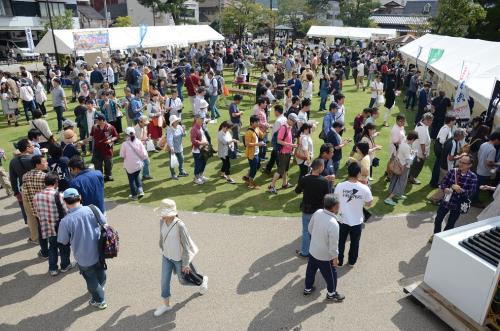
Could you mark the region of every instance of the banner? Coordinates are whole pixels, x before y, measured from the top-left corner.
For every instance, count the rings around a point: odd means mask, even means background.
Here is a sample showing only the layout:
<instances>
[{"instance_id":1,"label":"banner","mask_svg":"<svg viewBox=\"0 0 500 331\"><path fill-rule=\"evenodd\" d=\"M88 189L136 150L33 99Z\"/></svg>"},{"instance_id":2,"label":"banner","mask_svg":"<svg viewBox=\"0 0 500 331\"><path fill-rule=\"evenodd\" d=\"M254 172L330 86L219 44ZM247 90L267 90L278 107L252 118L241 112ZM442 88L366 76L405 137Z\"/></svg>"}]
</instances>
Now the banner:
<instances>
[{"instance_id":1,"label":"banner","mask_svg":"<svg viewBox=\"0 0 500 331\"><path fill-rule=\"evenodd\" d=\"M142 45L145 37L147 33L147 26L145 25L140 25L139 34L140 32L140 38L139 47L141 47L142 49Z\"/></svg>"},{"instance_id":2,"label":"banner","mask_svg":"<svg viewBox=\"0 0 500 331\"><path fill-rule=\"evenodd\" d=\"M454 100L454 104L452 112L454 116L458 119L470 119L471 111L469 105L469 96L468 92L467 81L471 75L477 68L479 65L478 63L463 61L462 68Z\"/></svg>"},{"instance_id":3,"label":"banner","mask_svg":"<svg viewBox=\"0 0 500 331\"><path fill-rule=\"evenodd\" d=\"M33 39L32 34L31 28L27 27L26 26L25 31L27 41L27 45L31 53L33 53L35 47Z\"/></svg>"},{"instance_id":4,"label":"banner","mask_svg":"<svg viewBox=\"0 0 500 331\"><path fill-rule=\"evenodd\" d=\"M486 124L491 126L493 131L500 128L500 80L497 79L494 86L492 94L487 112L486 119Z\"/></svg>"},{"instance_id":5,"label":"banner","mask_svg":"<svg viewBox=\"0 0 500 331\"><path fill-rule=\"evenodd\" d=\"M422 46L418 46L418 49L416 58L415 62L416 61L415 65L416 64L417 71L418 69L418 60L421 54L423 48Z\"/></svg>"},{"instance_id":6,"label":"banner","mask_svg":"<svg viewBox=\"0 0 500 331\"><path fill-rule=\"evenodd\" d=\"M430 50L427 62L428 65L434 63L439 60L442 56L444 52L444 49L441 49L431 48L431 50Z\"/></svg>"},{"instance_id":7,"label":"banner","mask_svg":"<svg viewBox=\"0 0 500 331\"><path fill-rule=\"evenodd\" d=\"M77 32L73 32L73 36L74 46L75 51L98 50L105 48L110 48L109 35L108 31L81 31Z\"/></svg>"}]
</instances>

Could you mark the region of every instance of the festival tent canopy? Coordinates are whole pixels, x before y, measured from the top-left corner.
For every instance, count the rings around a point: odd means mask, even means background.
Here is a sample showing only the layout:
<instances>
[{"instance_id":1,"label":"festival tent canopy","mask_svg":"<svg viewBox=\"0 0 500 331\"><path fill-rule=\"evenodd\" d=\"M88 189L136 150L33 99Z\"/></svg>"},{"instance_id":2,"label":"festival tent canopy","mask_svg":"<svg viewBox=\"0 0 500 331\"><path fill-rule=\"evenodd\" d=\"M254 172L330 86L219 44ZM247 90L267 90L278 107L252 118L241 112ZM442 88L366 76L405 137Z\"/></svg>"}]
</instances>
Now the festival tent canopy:
<instances>
[{"instance_id":1,"label":"festival tent canopy","mask_svg":"<svg viewBox=\"0 0 500 331\"><path fill-rule=\"evenodd\" d=\"M393 38L397 36L397 33L396 29L370 28L349 27L329 26L311 26L307 34L308 37L338 38L346 38L359 40L372 39L382 39Z\"/></svg>"},{"instance_id":2,"label":"festival tent canopy","mask_svg":"<svg viewBox=\"0 0 500 331\"><path fill-rule=\"evenodd\" d=\"M468 67L470 71L470 75L467 84L469 95L473 97L483 108L487 108L490 100L495 79L500 79L500 61L498 55L500 52L500 42L493 42L476 39L470 39L436 35L431 34L427 34L409 43L398 49L403 56L413 62L417 62L421 70L426 64L432 48L445 50L443 54L436 62L427 65L427 67L451 85L456 86L461 79L462 67Z\"/></svg>"},{"instance_id":3,"label":"festival tent canopy","mask_svg":"<svg viewBox=\"0 0 500 331\"><path fill-rule=\"evenodd\" d=\"M123 27L109 28L54 30L54 35L56 42L58 52L64 54L72 54L75 50L73 36L74 32L82 33L87 31L90 32L103 32L107 31L109 35L110 50L122 50L132 48L152 48L168 46L184 47L192 43L224 40L223 36L207 25L179 25L177 26L148 26L145 30L145 34L141 44L141 27ZM35 48L36 52L43 53L55 53L52 35L49 30L40 41Z\"/></svg>"}]
</instances>

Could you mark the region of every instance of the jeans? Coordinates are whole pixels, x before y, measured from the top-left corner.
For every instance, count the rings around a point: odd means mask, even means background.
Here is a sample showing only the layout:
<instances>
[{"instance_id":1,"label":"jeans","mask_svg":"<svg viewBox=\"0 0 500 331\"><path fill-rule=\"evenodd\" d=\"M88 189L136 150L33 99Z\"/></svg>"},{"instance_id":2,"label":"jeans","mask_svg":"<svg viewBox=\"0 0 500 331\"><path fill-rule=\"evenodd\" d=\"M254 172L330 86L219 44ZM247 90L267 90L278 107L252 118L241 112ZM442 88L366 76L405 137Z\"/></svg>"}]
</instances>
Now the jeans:
<instances>
[{"instance_id":1,"label":"jeans","mask_svg":"<svg viewBox=\"0 0 500 331\"><path fill-rule=\"evenodd\" d=\"M328 91L320 91L320 105L319 110L321 111L326 110L326 104L328 96Z\"/></svg>"},{"instance_id":2,"label":"jeans","mask_svg":"<svg viewBox=\"0 0 500 331\"><path fill-rule=\"evenodd\" d=\"M35 107L34 101L26 101L22 100L22 102L26 118L26 119L28 122L30 118L29 113L31 113L32 114Z\"/></svg>"},{"instance_id":3,"label":"jeans","mask_svg":"<svg viewBox=\"0 0 500 331\"><path fill-rule=\"evenodd\" d=\"M179 165L178 169L180 174L184 174L185 172L183 165L184 165L184 157L182 152L178 153L175 153L176 156L178 160ZM175 176L176 175L175 170L174 168L170 167L171 176ZM172 155L172 153L169 154ZM169 164L171 164L170 162Z\"/></svg>"},{"instance_id":4,"label":"jeans","mask_svg":"<svg viewBox=\"0 0 500 331\"><path fill-rule=\"evenodd\" d=\"M346 224L340 223L339 240L339 254L338 256L339 262L342 266L343 262L346 241L348 236L350 237L350 246L348 256L348 263L353 266L357 261L359 249L359 244L361 236L362 228L362 224L357 225L353 226L350 226Z\"/></svg>"},{"instance_id":5,"label":"jeans","mask_svg":"<svg viewBox=\"0 0 500 331\"><path fill-rule=\"evenodd\" d=\"M63 115L65 108L62 106L56 106L58 107L54 107L57 117L57 121L58 131L61 131L63 127L62 125L65 118Z\"/></svg>"},{"instance_id":6,"label":"jeans","mask_svg":"<svg viewBox=\"0 0 500 331\"><path fill-rule=\"evenodd\" d=\"M257 171L260 167L260 160L258 155L254 155L254 158L252 159L248 159L249 166L250 168L249 173L249 177L250 179L254 179L256 175Z\"/></svg>"},{"instance_id":7,"label":"jeans","mask_svg":"<svg viewBox=\"0 0 500 331\"><path fill-rule=\"evenodd\" d=\"M331 296L336 293L337 279L337 272L335 267L333 267L331 261L324 261L318 260L312 256L309 256L306 272L305 285L305 289L311 290L314 283L317 270L319 269L326 283L328 292Z\"/></svg>"},{"instance_id":8,"label":"jeans","mask_svg":"<svg viewBox=\"0 0 500 331\"><path fill-rule=\"evenodd\" d=\"M142 184L140 176L140 170L137 171L131 174L127 173L130 188L131 194L131 195L135 197L136 196L141 192L142 192Z\"/></svg>"},{"instance_id":9,"label":"jeans","mask_svg":"<svg viewBox=\"0 0 500 331\"><path fill-rule=\"evenodd\" d=\"M458 210L451 210L446 208L441 205L440 205L437 211L437 213L435 219L434 229L434 233L438 233L441 232L442 227L442 223L445 217L448 213L448 211L450 215L449 215L447 223L444 229L444 232L448 230L453 229L456 222L460 216L460 211Z\"/></svg>"},{"instance_id":10,"label":"jeans","mask_svg":"<svg viewBox=\"0 0 500 331\"><path fill-rule=\"evenodd\" d=\"M196 286L195 284L185 281L182 275L182 266L181 261L176 261L169 259L162 255L162 262L161 285L161 296L164 300L171 296L170 284L172 275L172 272L175 268L175 272L178 278L181 285L192 286ZM196 271L191 263L190 267L194 273Z\"/></svg>"},{"instance_id":11,"label":"jeans","mask_svg":"<svg viewBox=\"0 0 500 331\"><path fill-rule=\"evenodd\" d=\"M368 108L372 108L375 104L377 100L377 98L371 98L369 104Z\"/></svg>"},{"instance_id":12,"label":"jeans","mask_svg":"<svg viewBox=\"0 0 500 331\"><path fill-rule=\"evenodd\" d=\"M103 158L98 155L93 154L92 162L94 165L95 170L99 170L103 173L105 177L111 177L112 175L112 170L113 162L112 158ZM104 166L104 172L103 169L103 164Z\"/></svg>"},{"instance_id":13,"label":"jeans","mask_svg":"<svg viewBox=\"0 0 500 331\"><path fill-rule=\"evenodd\" d=\"M42 249L42 255L47 256L48 254L49 268L50 271L58 271L58 255L60 255L61 261L61 266L60 264L61 269L66 268L70 263L70 245L64 245L57 242L57 236L52 236L42 240L40 235L40 246L45 246ZM43 250L47 249L46 254Z\"/></svg>"},{"instance_id":14,"label":"jeans","mask_svg":"<svg viewBox=\"0 0 500 331\"><path fill-rule=\"evenodd\" d=\"M80 273L85 280L87 284L87 288L92 297L95 302L100 303L105 302L105 295L103 287L105 286L106 280L106 272L103 266L99 262L91 266L85 267L79 265Z\"/></svg>"},{"instance_id":15,"label":"jeans","mask_svg":"<svg viewBox=\"0 0 500 331\"><path fill-rule=\"evenodd\" d=\"M271 152L270 158L268 162L267 161L266 170L267 172L271 172L272 169L275 163L278 165L278 152L277 148L273 147L273 149Z\"/></svg>"},{"instance_id":16,"label":"jeans","mask_svg":"<svg viewBox=\"0 0 500 331\"><path fill-rule=\"evenodd\" d=\"M212 120L216 119L220 117L220 114L217 108L216 103L218 98L217 94L216 96L210 96L209 99L209 109L211 113L211 118Z\"/></svg>"},{"instance_id":17,"label":"jeans","mask_svg":"<svg viewBox=\"0 0 500 331\"><path fill-rule=\"evenodd\" d=\"M206 161L201 154L202 153L193 153L194 163L194 173L195 177L199 177L202 176L205 169L206 163Z\"/></svg>"},{"instance_id":18,"label":"jeans","mask_svg":"<svg viewBox=\"0 0 500 331\"><path fill-rule=\"evenodd\" d=\"M230 174L230 159L228 154L225 158L221 158L222 162L221 172L222 172L227 176L231 175Z\"/></svg>"},{"instance_id":19,"label":"jeans","mask_svg":"<svg viewBox=\"0 0 500 331\"><path fill-rule=\"evenodd\" d=\"M411 108L412 110L415 106L416 102L416 91L409 91L408 89L407 94L406 107L404 108L408 109L411 102Z\"/></svg>"},{"instance_id":20,"label":"jeans","mask_svg":"<svg viewBox=\"0 0 500 331\"><path fill-rule=\"evenodd\" d=\"M309 232L308 227L309 224L313 214L303 213L302 214L302 232L301 249L300 253L304 256L308 256L309 254L309 250L311 238L311 236Z\"/></svg>"},{"instance_id":21,"label":"jeans","mask_svg":"<svg viewBox=\"0 0 500 331\"><path fill-rule=\"evenodd\" d=\"M177 91L178 95L182 102L184 100L183 98L182 89L183 85L183 81L178 81L177 84Z\"/></svg>"},{"instance_id":22,"label":"jeans","mask_svg":"<svg viewBox=\"0 0 500 331\"><path fill-rule=\"evenodd\" d=\"M149 177L150 175L150 168L149 170L150 161L148 157L147 159L143 161L142 177Z\"/></svg>"}]
</instances>

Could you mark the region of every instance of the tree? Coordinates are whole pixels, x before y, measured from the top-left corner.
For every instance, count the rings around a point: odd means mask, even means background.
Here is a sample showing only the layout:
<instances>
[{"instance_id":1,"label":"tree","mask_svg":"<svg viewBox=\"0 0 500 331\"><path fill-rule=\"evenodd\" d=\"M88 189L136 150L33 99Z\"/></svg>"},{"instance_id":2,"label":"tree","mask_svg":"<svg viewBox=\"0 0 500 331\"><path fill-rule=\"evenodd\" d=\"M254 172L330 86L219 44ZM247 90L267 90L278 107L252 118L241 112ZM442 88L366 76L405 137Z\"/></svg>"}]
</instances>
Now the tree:
<instances>
[{"instance_id":1,"label":"tree","mask_svg":"<svg viewBox=\"0 0 500 331\"><path fill-rule=\"evenodd\" d=\"M147 8L151 8L153 13L154 18L156 13L167 13L171 14L175 24L181 24L181 17L186 8L184 4L185 0L137 0L141 5Z\"/></svg>"},{"instance_id":2,"label":"tree","mask_svg":"<svg viewBox=\"0 0 500 331\"><path fill-rule=\"evenodd\" d=\"M345 26L358 27L366 27L370 26L370 19L371 11L379 7L380 5L378 1L366 0L340 0L340 13L339 17L342 19Z\"/></svg>"},{"instance_id":3,"label":"tree","mask_svg":"<svg viewBox=\"0 0 500 331\"><path fill-rule=\"evenodd\" d=\"M132 25L132 18L129 16L120 16L115 19L115 23L111 26L116 27L131 27Z\"/></svg>"},{"instance_id":4,"label":"tree","mask_svg":"<svg viewBox=\"0 0 500 331\"><path fill-rule=\"evenodd\" d=\"M244 35L249 32L254 32L262 26L267 20L270 14L270 10L264 7L262 4L256 3L252 0L241 0L232 2L224 7L222 15L222 23L224 34L234 34L241 44Z\"/></svg>"},{"instance_id":5,"label":"tree","mask_svg":"<svg viewBox=\"0 0 500 331\"><path fill-rule=\"evenodd\" d=\"M302 24L309 16L306 5L305 1L299 0L288 0L286 1L279 1L279 19L280 23L290 27L293 29L293 35L292 39L295 37L302 37Z\"/></svg>"},{"instance_id":6,"label":"tree","mask_svg":"<svg viewBox=\"0 0 500 331\"><path fill-rule=\"evenodd\" d=\"M470 28L475 26L486 18L486 10L481 5L470 0L440 0L439 5L438 12L436 17L430 20L434 33L444 35L459 37L466 37Z\"/></svg>"},{"instance_id":7,"label":"tree","mask_svg":"<svg viewBox=\"0 0 500 331\"><path fill-rule=\"evenodd\" d=\"M486 13L486 18L481 22L470 27L468 37L472 38L476 38L494 41L500 41L500 20L498 19L500 16L500 0L490 1L492 0L478 0L477 2L485 9Z\"/></svg>"},{"instance_id":8,"label":"tree","mask_svg":"<svg viewBox=\"0 0 500 331\"><path fill-rule=\"evenodd\" d=\"M57 16L52 16L52 23L54 30L59 29L72 29L73 27L73 11L71 10L65 10L63 15ZM50 28L50 22L48 21L44 23L44 29L41 37L47 33L47 32ZM42 2L41 5L45 6L45 3Z\"/></svg>"}]
</instances>

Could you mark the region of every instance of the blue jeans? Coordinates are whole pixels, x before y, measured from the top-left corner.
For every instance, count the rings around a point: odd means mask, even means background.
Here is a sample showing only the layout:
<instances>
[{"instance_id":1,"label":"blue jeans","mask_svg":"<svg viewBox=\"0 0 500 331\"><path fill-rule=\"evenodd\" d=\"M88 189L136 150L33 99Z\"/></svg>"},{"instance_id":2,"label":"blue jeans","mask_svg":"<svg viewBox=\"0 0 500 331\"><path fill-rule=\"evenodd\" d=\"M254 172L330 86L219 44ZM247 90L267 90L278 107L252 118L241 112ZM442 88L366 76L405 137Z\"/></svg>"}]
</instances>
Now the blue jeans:
<instances>
[{"instance_id":1,"label":"blue jeans","mask_svg":"<svg viewBox=\"0 0 500 331\"><path fill-rule=\"evenodd\" d=\"M183 81L178 81L177 84L177 91L178 95L182 102L184 100L183 97L182 91Z\"/></svg>"},{"instance_id":2,"label":"blue jeans","mask_svg":"<svg viewBox=\"0 0 500 331\"><path fill-rule=\"evenodd\" d=\"M219 96L210 96L209 99L209 109L211 113L211 118L212 120L216 119L220 117L220 114L217 108L216 104L218 97Z\"/></svg>"},{"instance_id":3,"label":"blue jeans","mask_svg":"<svg viewBox=\"0 0 500 331\"><path fill-rule=\"evenodd\" d=\"M136 196L143 190L142 188L142 184L140 176L140 170L137 171L131 174L127 173L131 194L131 195L135 197Z\"/></svg>"},{"instance_id":4,"label":"blue jeans","mask_svg":"<svg viewBox=\"0 0 500 331\"><path fill-rule=\"evenodd\" d=\"M407 94L406 107L404 108L408 109L411 102L411 108L412 110L415 106L416 102L416 98L417 96L415 91L407 91Z\"/></svg>"},{"instance_id":5,"label":"blue jeans","mask_svg":"<svg viewBox=\"0 0 500 331\"><path fill-rule=\"evenodd\" d=\"M34 101L26 101L22 100L24 110L27 122L30 118L29 113L31 113L32 114L35 107Z\"/></svg>"},{"instance_id":6,"label":"blue jeans","mask_svg":"<svg viewBox=\"0 0 500 331\"><path fill-rule=\"evenodd\" d=\"M85 280L87 284L87 288L92 297L95 302L100 303L105 302L105 295L103 287L105 286L106 280L106 272L102 265L99 262L91 266L85 267L79 265L80 273Z\"/></svg>"},{"instance_id":7,"label":"blue jeans","mask_svg":"<svg viewBox=\"0 0 500 331\"><path fill-rule=\"evenodd\" d=\"M338 258L340 264L343 264L344 254L346 241L348 236L350 237L350 246L348 256L348 263L352 265L356 263L358 256L359 249L359 245L362 229L362 224L351 226L341 223L339 231L339 247L338 245L339 253Z\"/></svg>"},{"instance_id":8,"label":"blue jeans","mask_svg":"<svg viewBox=\"0 0 500 331\"><path fill-rule=\"evenodd\" d=\"M250 168L249 173L249 177L250 179L254 179L256 175L257 171L260 167L260 160L258 155L254 155L254 158L252 159L248 159L249 164Z\"/></svg>"},{"instance_id":9,"label":"blue jeans","mask_svg":"<svg viewBox=\"0 0 500 331\"><path fill-rule=\"evenodd\" d=\"M64 245L57 242L57 236L52 236L43 240L40 235L39 239L40 241L40 246L46 246L48 242L48 254L49 270L54 271L58 270L58 253L61 259L61 264L60 266L62 270L67 267L70 263L70 245ZM41 254L44 254L43 250Z\"/></svg>"},{"instance_id":10,"label":"blue jeans","mask_svg":"<svg viewBox=\"0 0 500 331\"><path fill-rule=\"evenodd\" d=\"M179 173L181 174L185 173L185 171L183 165L184 161L184 157L182 152L178 153L175 153L176 156L178 160L179 164ZM176 175L175 170L174 168L170 167L171 176L175 176ZM169 161L169 165L171 164ZM172 153L169 154L172 155Z\"/></svg>"},{"instance_id":11,"label":"blue jeans","mask_svg":"<svg viewBox=\"0 0 500 331\"><path fill-rule=\"evenodd\" d=\"M65 111L64 107L60 106L56 106L58 107L54 107L54 109L56 113L57 117L57 121L58 131L61 131L63 127L62 124L65 119L63 115L64 110Z\"/></svg>"},{"instance_id":12,"label":"blue jeans","mask_svg":"<svg viewBox=\"0 0 500 331\"><path fill-rule=\"evenodd\" d=\"M201 154L202 153L193 153L194 163L194 173L195 177L199 177L202 176L205 169L206 163L206 161Z\"/></svg>"},{"instance_id":13,"label":"blue jeans","mask_svg":"<svg viewBox=\"0 0 500 331\"><path fill-rule=\"evenodd\" d=\"M309 254L310 240L311 242L311 236L308 230L308 226L312 217L313 214L302 213L302 234L301 249L300 253L304 256L308 256Z\"/></svg>"},{"instance_id":14,"label":"blue jeans","mask_svg":"<svg viewBox=\"0 0 500 331\"><path fill-rule=\"evenodd\" d=\"M161 297L165 300L171 296L170 284L172 275L172 271L176 270L175 271L181 285L192 286L196 286L195 284L185 281L182 276L182 265L181 261L176 261L169 259L162 255L162 262L161 285ZM192 264L191 263L190 268L195 272L196 272Z\"/></svg>"},{"instance_id":15,"label":"blue jeans","mask_svg":"<svg viewBox=\"0 0 500 331\"><path fill-rule=\"evenodd\" d=\"M149 177L150 175L150 170L149 168L150 162L149 158L143 161L143 170L142 168L143 173L142 176L145 177Z\"/></svg>"},{"instance_id":16,"label":"blue jeans","mask_svg":"<svg viewBox=\"0 0 500 331\"><path fill-rule=\"evenodd\" d=\"M328 96L328 91L320 91L320 96L321 100L320 101L320 105L319 110L321 111L326 110L326 104Z\"/></svg>"}]
</instances>

